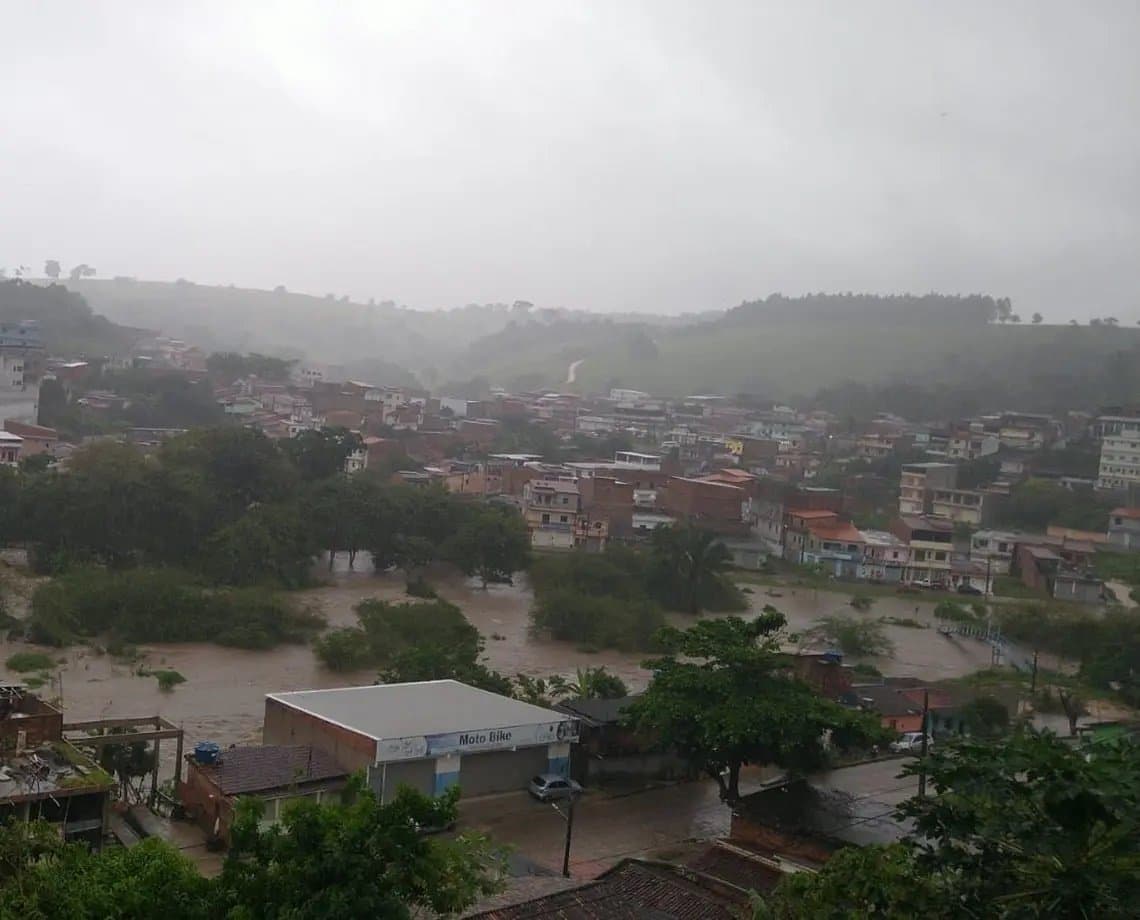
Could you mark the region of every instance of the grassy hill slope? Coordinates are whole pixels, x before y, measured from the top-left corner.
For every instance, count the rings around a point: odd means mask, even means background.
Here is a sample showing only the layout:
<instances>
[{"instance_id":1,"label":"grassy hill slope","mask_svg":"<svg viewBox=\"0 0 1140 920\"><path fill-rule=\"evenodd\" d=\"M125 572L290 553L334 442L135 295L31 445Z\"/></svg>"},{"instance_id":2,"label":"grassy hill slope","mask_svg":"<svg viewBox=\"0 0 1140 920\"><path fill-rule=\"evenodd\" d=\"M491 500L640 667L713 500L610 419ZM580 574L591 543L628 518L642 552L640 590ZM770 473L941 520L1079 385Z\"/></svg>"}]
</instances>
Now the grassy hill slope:
<instances>
[{"instance_id":1,"label":"grassy hill slope","mask_svg":"<svg viewBox=\"0 0 1140 920\"><path fill-rule=\"evenodd\" d=\"M601 392L616 385L676 396L702 392L751 393L778 399L808 399L825 390L880 388L876 396L885 402L891 389L927 390L934 396L950 388L968 396L968 404L983 408L1052 409L1134 401L1140 393L1140 330L1132 328L996 324L972 314L934 317L874 316L872 311L841 316L798 315L794 310L778 314L760 311L671 330L597 328L576 336L560 329L532 330L529 348L513 341L510 348L498 347L504 333L474 344L470 352L487 354L486 364L467 368L495 383L563 386L582 392ZM564 385L568 363L581 358L574 386Z\"/></svg>"},{"instance_id":2,"label":"grassy hill slope","mask_svg":"<svg viewBox=\"0 0 1140 920\"><path fill-rule=\"evenodd\" d=\"M63 355L97 357L127 355L138 336L135 330L123 327L94 312L83 297L60 285L40 286L13 279L0 281L0 321L15 322L30 320L37 322L49 353Z\"/></svg>"}]
</instances>

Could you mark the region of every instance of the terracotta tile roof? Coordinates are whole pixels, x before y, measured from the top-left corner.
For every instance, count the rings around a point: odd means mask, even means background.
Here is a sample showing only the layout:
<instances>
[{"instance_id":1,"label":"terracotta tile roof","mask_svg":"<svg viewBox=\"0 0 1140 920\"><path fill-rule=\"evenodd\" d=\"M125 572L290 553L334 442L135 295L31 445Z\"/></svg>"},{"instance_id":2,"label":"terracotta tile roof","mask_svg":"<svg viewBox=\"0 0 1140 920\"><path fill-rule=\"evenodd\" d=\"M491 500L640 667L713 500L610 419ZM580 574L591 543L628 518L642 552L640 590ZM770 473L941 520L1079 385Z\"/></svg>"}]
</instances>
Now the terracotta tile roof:
<instances>
[{"instance_id":1,"label":"terracotta tile roof","mask_svg":"<svg viewBox=\"0 0 1140 920\"><path fill-rule=\"evenodd\" d=\"M291 786L345 778L349 773L326 753L306 745L270 745L265 746L237 747L223 750L216 765L198 765L198 769L210 776L225 795L235 795L272 790Z\"/></svg>"},{"instance_id":2,"label":"terracotta tile roof","mask_svg":"<svg viewBox=\"0 0 1140 920\"><path fill-rule=\"evenodd\" d=\"M863 534L851 524L847 522L823 523L815 523L809 522L808 527L809 532L821 539L863 543Z\"/></svg>"},{"instance_id":3,"label":"terracotta tile roof","mask_svg":"<svg viewBox=\"0 0 1140 920\"><path fill-rule=\"evenodd\" d=\"M4 421L0 427L12 434L28 438L58 439L58 434L55 429L34 424L22 422L13 419L9 419Z\"/></svg>"},{"instance_id":4,"label":"terracotta tile roof","mask_svg":"<svg viewBox=\"0 0 1140 920\"><path fill-rule=\"evenodd\" d=\"M627 859L594 881L566 891L473 915L484 920L631 920L735 920L748 903L747 895L711 881L683 868Z\"/></svg>"},{"instance_id":5,"label":"terracotta tile roof","mask_svg":"<svg viewBox=\"0 0 1140 920\"><path fill-rule=\"evenodd\" d=\"M838 518L837 512L826 510L792 510L788 513L793 516L807 520L818 520Z\"/></svg>"},{"instance_id":6,"label":"terracotta tile roof","mask_svg":"<svg viewBox=\"0 0 1140 920\"><path fill-rule=\"evenodd\" d=\"M1110 512L1110 516L1115 517L1122 517L1132 519L1140 519L1140 507L1121 507L1115 509Z\"/></svg>"},{"instance_id":7,"label":"terracotta tile roof","mask_svg":"<svg viewBox=\"0 0 1140 920\"><path fill-rule=\"evenodd\" d=\"M686 866L712 877L727 882L745 890L761 892L772 891L784 876L784 873L739 847L718 842L686 861Z\"/></svg>"}]
</instances>

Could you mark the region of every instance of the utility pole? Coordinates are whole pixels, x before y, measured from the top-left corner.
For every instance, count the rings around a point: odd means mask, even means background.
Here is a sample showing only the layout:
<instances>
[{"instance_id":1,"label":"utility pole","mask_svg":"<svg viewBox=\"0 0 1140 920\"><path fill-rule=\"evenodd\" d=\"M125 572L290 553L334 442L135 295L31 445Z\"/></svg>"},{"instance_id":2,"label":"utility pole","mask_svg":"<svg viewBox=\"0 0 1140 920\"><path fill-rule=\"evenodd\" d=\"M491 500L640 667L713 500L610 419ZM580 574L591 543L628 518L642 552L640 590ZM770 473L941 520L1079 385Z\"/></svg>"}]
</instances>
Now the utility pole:
<instances>
[{"instance_id":1,"label":"utility pole","mask_svg":"<svg viewBox=\"0 0 1140 920\"><path fill-rule=\"evenodd\" d=\"M566 822L566 829L564 855L562 873L565 878L570 878L569 864L574 816L575 805L578 795L572 790L569 797L569 802L568 813L563 817ZM561 812L555 804L555 810Z\"/></svg>"},{"instance_id":2,"label":"utility pole","mask_svg":"<svg viewBox=\"0 0 1140 920\"><path fill-rule=\"evenodd\" d=\"M919 779L918 798L924 798L926 793L926 759L928 751L929 690L924 688L923 695L922 723L921 756Z\"/></svg>"},{"instance_id":3,"label":"utility pole","mask_svg":"<svg viewBox=\"0 0 1140 920\"><path fill-rule=\"evenodd\" d=\"M1039 651L1035 648L1033 656L1033 663L1031 679L1031 694L1035 694L1038 672L1038 661Z\"/></svg>"}]
</instances>

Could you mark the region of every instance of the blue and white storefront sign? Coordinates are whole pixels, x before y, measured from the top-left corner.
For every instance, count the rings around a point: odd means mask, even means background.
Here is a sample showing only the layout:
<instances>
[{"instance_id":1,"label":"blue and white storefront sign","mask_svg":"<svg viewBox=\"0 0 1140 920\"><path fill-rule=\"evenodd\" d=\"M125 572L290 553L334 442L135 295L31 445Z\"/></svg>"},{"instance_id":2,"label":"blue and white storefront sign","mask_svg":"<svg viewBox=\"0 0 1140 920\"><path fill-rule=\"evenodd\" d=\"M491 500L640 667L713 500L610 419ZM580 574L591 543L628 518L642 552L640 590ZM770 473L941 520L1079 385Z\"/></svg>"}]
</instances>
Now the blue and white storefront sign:
<instances>
[{"instance_id":1,"label":"blue and white storefront sign","mask_svg":"<svg viewBox=\"0 0 1140 920\"><path fill-rule=\"evenodd\" d=\"M572 719L562 721L430 735L381 740L377 742L377 763L459 754L530 747L578 740L578 723Z\"/></svg>"}]
</instances>

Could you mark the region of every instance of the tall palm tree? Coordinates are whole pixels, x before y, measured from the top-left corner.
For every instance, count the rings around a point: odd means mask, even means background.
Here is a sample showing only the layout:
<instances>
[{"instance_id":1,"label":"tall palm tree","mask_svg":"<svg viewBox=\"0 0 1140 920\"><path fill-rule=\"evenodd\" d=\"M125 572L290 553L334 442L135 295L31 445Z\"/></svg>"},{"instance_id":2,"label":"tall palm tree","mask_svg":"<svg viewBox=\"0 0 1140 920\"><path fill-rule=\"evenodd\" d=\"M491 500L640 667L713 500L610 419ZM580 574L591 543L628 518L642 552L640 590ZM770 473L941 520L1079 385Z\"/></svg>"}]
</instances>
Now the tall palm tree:
<instances>
[{"instance_id":1,"label":"tall palm tree","mask_svg":"<svg viewBox=\"0 0 1140 920\"><path fill-rule=\"evenodd\" d=\"M659 528L654 534L654 549L658 556L662 571L679 590L682 609L693 614L699 613L702 590L731 567L732 558L726 546L715 534L688 526L682 528Z\"/></svg>"}]
</instances>

